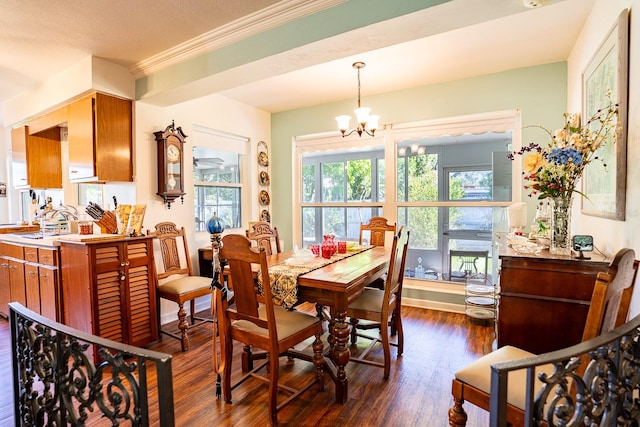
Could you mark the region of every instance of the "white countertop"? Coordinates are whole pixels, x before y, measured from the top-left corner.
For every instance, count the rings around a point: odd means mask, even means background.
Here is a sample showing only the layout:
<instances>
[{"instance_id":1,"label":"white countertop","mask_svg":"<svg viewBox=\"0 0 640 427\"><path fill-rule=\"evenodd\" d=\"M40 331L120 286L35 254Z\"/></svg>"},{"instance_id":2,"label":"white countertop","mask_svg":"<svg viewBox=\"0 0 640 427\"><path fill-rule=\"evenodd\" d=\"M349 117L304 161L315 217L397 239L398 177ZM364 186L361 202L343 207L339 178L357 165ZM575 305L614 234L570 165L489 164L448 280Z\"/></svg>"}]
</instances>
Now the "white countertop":
<instances>
[{"instance_id":1,"label":"white countertop","mask_svg":"<svg viewBox=\"0 0 640 427\"><path fill-rule=\"evenodd\" d=\"M10 242L33 246L56 247L60 245L58 241L71 241L76 242L96 240L107 240L123 238L125 236L109 234L93 234L89 235L71 234L65 234L53 236L42 236L42 238L31 238L25 236L38 236L41 234L36 232L34 233L28 233L4 234L0 235L0 241Z\"/></svg>"}]
</instances>

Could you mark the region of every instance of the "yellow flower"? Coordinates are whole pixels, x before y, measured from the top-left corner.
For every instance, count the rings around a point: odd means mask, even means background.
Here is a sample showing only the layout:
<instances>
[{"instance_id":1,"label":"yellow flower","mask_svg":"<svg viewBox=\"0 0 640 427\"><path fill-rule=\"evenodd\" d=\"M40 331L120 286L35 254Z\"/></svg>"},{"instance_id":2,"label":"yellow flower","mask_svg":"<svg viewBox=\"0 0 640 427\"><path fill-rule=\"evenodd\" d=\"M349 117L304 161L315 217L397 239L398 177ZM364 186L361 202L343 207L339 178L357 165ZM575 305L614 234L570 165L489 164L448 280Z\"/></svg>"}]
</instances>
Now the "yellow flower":
<instances>
[{"instance_id":1,"label":"yellow flower","mask_svg":"<svg viewBox=\"0 0 640 427\"><path fill-rule=\"evenodd\" d=\"M524 169L526 173L531 174L535 173L542 167L546 164L546 160L540 153L536 152L530 152L524 159Z\"/></svg>"}]
</instances>

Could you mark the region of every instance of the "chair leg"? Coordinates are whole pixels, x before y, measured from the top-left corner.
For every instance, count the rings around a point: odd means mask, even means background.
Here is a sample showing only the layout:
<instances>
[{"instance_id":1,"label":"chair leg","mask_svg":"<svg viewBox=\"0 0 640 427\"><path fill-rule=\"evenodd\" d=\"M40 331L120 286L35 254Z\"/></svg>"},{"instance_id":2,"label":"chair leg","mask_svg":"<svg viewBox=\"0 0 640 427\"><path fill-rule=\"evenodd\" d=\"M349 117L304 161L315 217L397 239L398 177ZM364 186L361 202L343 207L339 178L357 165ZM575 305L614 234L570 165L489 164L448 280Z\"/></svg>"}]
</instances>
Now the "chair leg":
<instances>
[{"instance_id":1,"label":"chair leg","mask_svg":"<svg viewBox=\"0 0 640 427\"><path fill-rule=\"evenodd\" d=\"M463 407L464 400L454 397L454 405L450 408L448 412L449 426L454 427L465 427L467 422L467 414Z\"/></svg>"},{"instance_id":2,"label":"chair leg","mask_svg":"<svg viewBox=\"0 0 640 427\"><path fill-rule=\"evenodd\" d=\"M315 337L316 338L312 346L314 354L313 361L316 368L316 375L319 386L317 387L320 391L324 390L324 366L325 362L323 354L324 347L323 343L321 339L321 334L316 334Z\"/></svg>"},{"instance_id":3,"label":"chair leg","mask_svg":"<svg viewBox=\"0 0 640 427\"><path fill-rule=\"evenodd\" d=\"M232 402L231 392L232 388L231 380L233 345L231 338L226 336L228 335L223 333L224 339L221 335L221 354L223 358L222 362L223 364L223 398L226 403L231 404Z\"/></svg>"},{"instance_id":4,"label":"chair leg","mask_svg":"<svg viewBox=\"0 0 640 427\"><path fill-rule=\"evenodd\" d=\"M357 325L359 320L356 318L351 317L350 320L351 325L350 338L351 345L355 345L357 342Z\"/></svg>"},{"instance_id":5,"label":"chair leg","mask_svg":"<svg viewBox=\"0 0 640 427\"><path fill-rule=\"evenodd\" d=\"M403 354L404 344L403 326L402 321L402 317L400 311L401 309L399 305L398 305L392 314L392 319L391 328L392 332L395 329L397 337L397 355L400 356Z\"/></svg>"},{"instance_id":6,"label":"chair leg","mask_svg":"<svg viewBox=\"0 0 640 427\"><path fill-rule=\"evenodd\" d=\"M251 347L250 345L243 345L242 362L242 371L245 372L249 372L253 370L253 357Z\"/></svg>"},{"instance_id":7,"label":"chair leg","mask_svg":"<svg viewBox=\"0 0 640 427\"><path fill-rule=\"evenodd\" d=\"M270 403L269 408L269 415L272 425L277 425L277 399L278 389L279 367L279 359L277 354L269 357L270 382L269 387L269 399Z\"/></svg>"},{"instance_id":8,"label":"chair leg","mask_svg":"<svg viewBox=\"0 0 640 427\"><path fill-rule=\"evenodd\" d=\"M191 300L190 301L190 315L191 325L195 324L195 300L193 299Z\"/></svg>"},{"instance_id":9,"label":"chair leg","mask_svg":"<svg viewBox=\"0 0 640 427\"><path fill-rule=\"evenodd\" d=\"M384 319L380 322L380 326L381 340L383 349L384 359L384 371L383 375L384 379L388 379L390 374L391 355L390 352L389 331L388 320Z\"/></svg>"},{"instance_id":10,"label":"chair leg","mask_svg":"<svg viewBox=\"0 0 640 427\"><path fill-rule=\"evenodd\" d=\"M188 323L186 319L187 315L184 309L183 304L179 304L178 315L178 320L179 322L178 327L181 333L181 346L183 352L189 350Z\"/></svg>"}]
</instances>

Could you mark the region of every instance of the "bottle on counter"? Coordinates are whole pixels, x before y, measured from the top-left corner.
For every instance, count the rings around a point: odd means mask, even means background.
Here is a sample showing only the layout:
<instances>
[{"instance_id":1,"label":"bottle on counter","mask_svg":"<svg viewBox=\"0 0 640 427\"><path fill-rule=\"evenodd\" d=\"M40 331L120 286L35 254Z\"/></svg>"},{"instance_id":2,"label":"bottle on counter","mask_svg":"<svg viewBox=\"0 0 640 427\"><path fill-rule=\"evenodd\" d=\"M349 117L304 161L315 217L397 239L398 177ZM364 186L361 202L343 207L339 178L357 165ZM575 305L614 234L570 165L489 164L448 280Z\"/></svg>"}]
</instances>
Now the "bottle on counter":
<instances>
[{"instance_id":1,"label":"bottle on counter","mask_svg":"<svg viewBox=\"0 0 640 427\"><path fill-rule=\"evenodd\" d=\"M423 266L422 265L422 258L420 257L418 257L417 262L418 260L418 264L415 269L415 278L425 278L425 270Z\"/></svg>"}]
</instances>

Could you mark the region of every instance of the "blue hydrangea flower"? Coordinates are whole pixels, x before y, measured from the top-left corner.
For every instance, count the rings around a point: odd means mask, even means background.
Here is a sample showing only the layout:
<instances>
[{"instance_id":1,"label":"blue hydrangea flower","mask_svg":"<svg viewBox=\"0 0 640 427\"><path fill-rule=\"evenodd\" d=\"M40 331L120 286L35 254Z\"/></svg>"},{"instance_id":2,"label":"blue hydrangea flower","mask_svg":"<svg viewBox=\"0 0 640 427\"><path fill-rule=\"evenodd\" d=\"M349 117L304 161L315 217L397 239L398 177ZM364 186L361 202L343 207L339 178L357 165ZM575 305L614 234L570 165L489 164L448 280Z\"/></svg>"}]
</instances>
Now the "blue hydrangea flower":
<instances>
[{"instance_id":1,"label":"blue hydrangea flower","mask_svg":"<svg viewBox=\"0 0 640 427\"><path fill-rule=\"evenodd\" d=\"M565 165L571 162L575 165L579 165L582 163L583 159L582 153L572 148L552 148L547 156L548 161L560 165Z\"/></svg>"}]
</instances>

